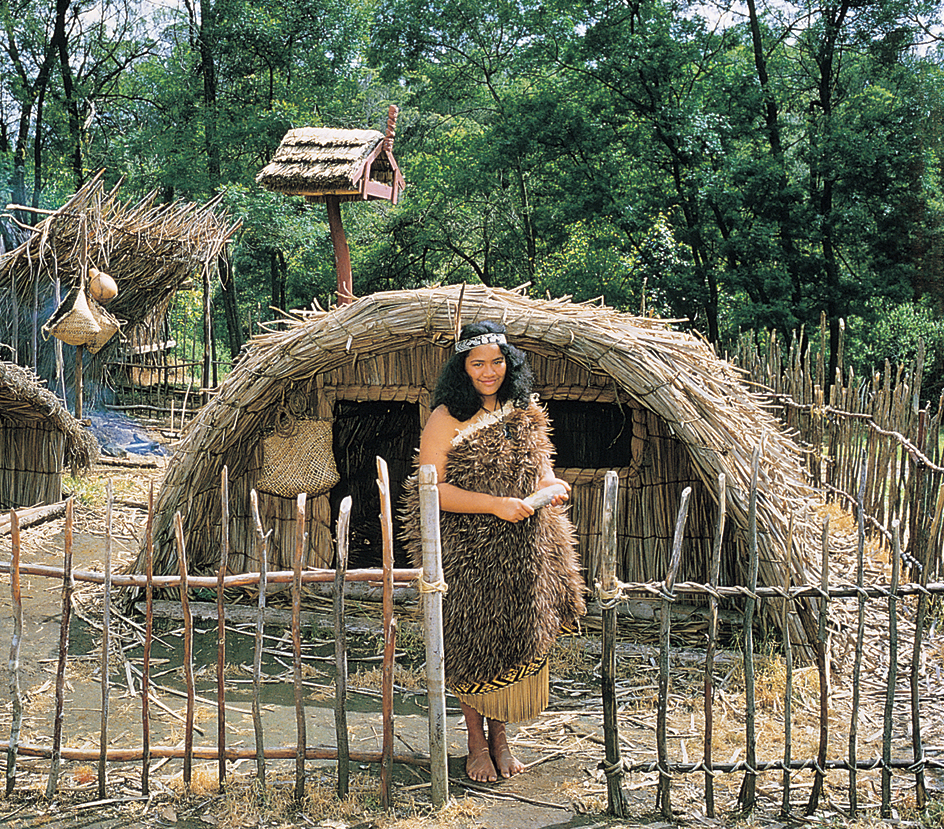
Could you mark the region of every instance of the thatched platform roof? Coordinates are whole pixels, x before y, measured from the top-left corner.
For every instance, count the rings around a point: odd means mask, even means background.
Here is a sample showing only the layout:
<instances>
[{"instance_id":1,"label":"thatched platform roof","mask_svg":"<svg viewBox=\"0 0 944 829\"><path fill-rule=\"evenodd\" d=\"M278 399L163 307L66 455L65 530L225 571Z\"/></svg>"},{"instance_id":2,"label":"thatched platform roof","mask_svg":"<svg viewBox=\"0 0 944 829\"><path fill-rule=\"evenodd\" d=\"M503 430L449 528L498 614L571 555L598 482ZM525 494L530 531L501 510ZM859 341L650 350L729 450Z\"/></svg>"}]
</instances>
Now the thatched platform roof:
<instances>
[{"instance_id":1,"label":"thatched platform roof","mask_svg":"<svg viewBox=\"0 0 944 829\"><path fill-rule=\"evenodd\" d=\"M625 438L621 456L604 444L588 466L620 465L621 491L627 492L620 539L623 580L661 579L679 492L689 480L699 491L689 524L693 528L688 557L704 558L710 542L718 475L726 475L728 527L727 584L744 578L752 453L763 437L757 509L761 584L782 585L787 565L788 525L794 519L790 566L793 584L804 581L816 542L813 493L806 481L797 448L741 381L739 372L699 339L658 320L629 316L595 304L533 300L514 292L467 285L461 309L462 323L491 318L505 323L510 340L532 355L542 399L619 408L632 439L631 451ZM336 420L335 439L348 442L334 447L340 468L349 456L370 453L353 401L399 401L428 410L431 390L455 337L459 287L448 287L374 294L330 311L295 314L286 330L256 336L214 398L201 410L176 450L160 494L155 528L157 561L170 571L175 565L172 518L180 510L189 536L187 550L194 567L213 573L217 565L222 467L229 469L234 512L234 544L246 546L242 567L253 568L251 519L241 504L259 477L262 431L287 392L301 389L325 417L339 416L341 401L350 401L344 424ZM604 469L561 469L575 487L574 507L586 539L584 557L590 584L596 576L599 536L598 497ZM287 522L270 543L290 547L293 500L273 498L288 505L270 504L265 520ZM591 441L602 410L592 408L579 437ZM704 562L684 560L680 580L697 577ZM404 437L409 455L418 444L418 426ZM330 534L326 554L309 562L324 567L331 559ZM336 492L355 488L343 475ZM366 511L363 520L376 520L376 512ZM380 414L380 422L389 424L390 412ZM370 479L359 496L375 486ZM558 441L566 437L557 423Z\"/></svg>"},{"instance_id":2,"label":"thatched platform roof","mask_svg":"<svg viewBox=\"0 0 944 829\"><path fill-rule=\"evenodd\" d=\"M32 306L36 281L40 301L51 292L56 278L60 279L62 296L93 267L110 274L119 287L118 296L108 305L108 311L132 327L166 304L172 294L196 272L217 267L217 258L240 224L228 220L217 198L204 205L179 201L171 204L156 204L157 190L135 203L120 203L117 187L106 192L101 172L86 183L66 204L43 219L24 243L0 259L0 287L4 294L12 288L21 303Z\"/></svg>"},{"instance_id":3,"label":"thatched platform roof","mask_svg":"<svg viewBox=\"0 0 944 829\"><path fill-rule=\"evenodd\" d=\"M395 202L404 185L402 176L383 133L373 130L337 129L306 127L289 130L283 138L272 159L256 176L257 183L270 190L286 194L301 194L313 201L323 200L325 195L335 195L342 201L376 198L385 198ZM371 183L382 183L382 187L374 192Z\"/></svg>"}]
</instances>

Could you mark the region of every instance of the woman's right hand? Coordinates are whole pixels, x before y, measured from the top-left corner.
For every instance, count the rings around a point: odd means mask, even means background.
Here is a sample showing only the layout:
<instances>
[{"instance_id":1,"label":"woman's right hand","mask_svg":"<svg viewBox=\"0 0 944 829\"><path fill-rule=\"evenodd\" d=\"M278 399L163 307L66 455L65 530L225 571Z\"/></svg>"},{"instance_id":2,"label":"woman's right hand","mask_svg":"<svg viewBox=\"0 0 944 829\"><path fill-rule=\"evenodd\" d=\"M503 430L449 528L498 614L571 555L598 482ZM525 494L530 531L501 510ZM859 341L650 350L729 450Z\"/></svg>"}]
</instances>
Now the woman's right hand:
<instances>
[{"instance_id":1,"label":"woman's right hand","mask_svg":"<svg viewBox=\"0 0 944 829\"><path fill-rule=\"evenodd\" d=\"M510 497L496 497L494 507L492 511L495 516L512 523L516 523L529 517L534 514L535 510L522 499Z\"/></svg>"}]
</instances>

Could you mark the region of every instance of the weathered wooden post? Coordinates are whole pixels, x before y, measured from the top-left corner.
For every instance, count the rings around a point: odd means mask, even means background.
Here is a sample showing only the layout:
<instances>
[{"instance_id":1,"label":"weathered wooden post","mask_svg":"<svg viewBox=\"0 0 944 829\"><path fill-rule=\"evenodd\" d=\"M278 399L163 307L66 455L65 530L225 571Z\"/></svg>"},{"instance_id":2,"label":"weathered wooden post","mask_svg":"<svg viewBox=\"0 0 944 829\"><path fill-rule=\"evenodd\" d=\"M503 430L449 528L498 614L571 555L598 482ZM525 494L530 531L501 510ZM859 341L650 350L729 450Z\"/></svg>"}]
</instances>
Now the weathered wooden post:
<instances>
[{"instance_id":1,"label":"weathered wooden post","mask_svg":"<svg viewBox=\"0 0 944 829\"><path fill-rule=\"evenodd\" d=\"M110 628L111 616L112 580L111 565L112 543L112 515L113 497L112 482L109 478L107 485L105 549L104 554L104 582L101 681L101 705L100 754L98 768L98 791L100 800L105 798L106 789L109 703L110 690L109 663L111 644L111 633Z\"/></svg>"},{"instance_id":2,"label":"weathered wooden post","mask_svg":"<svg viewBox=\"0 0 944 829\"><path fill-rule=\"evenodd\" d=\"M682 492L675 529L671 557L662 592L659 670L659 703L657 715L657 732L656 736L659 771L659 779L657 791L657 802L664 818L670 819L672 815L670 796L671 777L668 772L667 727L667 718L670 658L671 605L674 600L674 587L680 562L681 553L692 488L687 486Z\"/></svg>"},{"instance_id":3,"label":"weathered wooden post","mask_svg":"<svg viewBox=\"0 0 944 829\"><path fill-rule=\"evenodd\" d=\"M829 698L830 694L828 640L827 633L829 594L828 590L829 578L829 552L828 548L829 530L829 517L824 519L822 531L822 553L818 625L816 655L820 692L820 711L819 718L820 728L818 754L811 793L806 809L806 816L812 816L818 807L819 800L823 792L825 780L825 767L828 747L829 725Z\"/></svg>"},{"instance_id":4,"label":"weathered wooden post","mask_svg":"<svg viewBox=\"0 0 944 829\"><path fill-rule=\"evenodd\" d=\"M387 809L391 806L390 785L392 772L394 731L393 692L393 683L396 628L397 623L393 615L393 546L392 513L388 467L385 460L378 456L376 460L378 476L377 481L380 496L383 555L383 595L382 599L384 644L381 691L382 697L383 742L380 775L382 808Z\"/></svg>"},{"instance_id":5,"label":"weathered wooden post","mask_svg":"<svg viewBox=\"0 0 944 829\"><path fill-rule=\"evenodd\" d=\"M74 507L74 496L70 496L66 504L66 511L64 535L64 556L59 650L56 677L54 727L51 762L45 797L51 801L57 789L61 754L64 702L65 670L66 672L69 644L69 631L71 619L71 599L74 588L72 569L73 553Z\"/></svg>"},{"instance_id":6,"label":"weathered wooden post","mask_svg":"<svg viewBox=\"0 0 944 829\"><path fill-rule=\"evenodd\" d=\"M260 800L266 800L266 771L264 737L261 713L262 660L264 625L267 585L267 546L270 533L265 532L260 518L257 493L254 488L250 493L251 506L256 532L256 548L260 571L259 580L259 592L255 631L255 640L253 670L253 690L252 713L255 741L258 792Z\"/></svg>"},{"instance_id":7,"label":"weathered wooden post","mask_svg":"<svg viewBox=\"0 0 944 829\"><path fill-rule=\"evenodd\" d=\"M620 751L616 693L616 664L617 612L619 589L616 573L617 541L617 527L616 518L618 487L618 474L610 469L605 476L604 482L601 536L603 544L601 570L598 586L599 599L601 604L603 637L602 645L601 688L603 711L605 770L607 780L608 813L618 817L626 817L627 805L622 786L623 769Z\"/></svg>"},{"instance_id":8,"label":"weathered wooden post","mask_svg":"<svg viewBox=\"0 0 944 829\"><path fill-rule=\"evenodd\" d=\"M712 762L713 710L714 688L714 667L718 627L718 608L719 598L716 590L720 576L720 561L726 514L726 477L722 472L718 477L718 503L709 579L709 607L710 611L708 641L706 651L704 687L704 717L705 721L703 759L705 770L705 787L706 813L708 817L715 817L715 809Z\"/></svg>"},{"instance_id":9,"label":"weathered wooden post","mask_svg":"<svg viewBox=\"0 0 944 829\"><path fill-rule=\"evenodd\" d=\"M11 596L13 608L13 633L9 660L10 686L12 702L12 717L10 738L7 755L6 776L6 795L10 796L15 786L17 751L22 721L22 702L20 690L19 664L20 644L22 636L22 604L20 580L20 560L21 544L18 517L15 511L10 509L11 560Z\"/></svg>"},{"instance_id":10,"label":"weathered wooden post","mask_svg":"<svg viewBox=\"0 0 944 829\"><path fill-rule=\"evenodd\" d=\"M218 759L218 790L222 793L225 787L226 767L226 745L225 667L226 647L225 618L225 594L224 581L228 564L230 540L229 525L230 521L228 467L224 465L221 475L221 542L220 563L217 580L217 737Z\"/></svg>"},{"instance_id":11,"label":"weathered wooden post","mask_svg":"<svg viewBox=\"0 0 944 829\"><path fill-rule=\"evenodd\" d=\"M350 759L346 706L347 692L347 664L344 587L348 560L350 519L352 504L352 496L346 496L341 502L337 525L337 557L335 573L333 606L334 610L335 654L336 671L335 684L335 719L336 741L338 756L338 773L337 792L339 798L347 797L349 789Z\"/></svg>"},{"instance_id":12,"label":"weathered wooden post","mask_svg":"<svg viewBox=\"0 0 944 829\"><path fill-rule=\"evenodd\" d=\"M423 567L420 588L423 598L422 608L426 650L426 667L429 714L429 747L431 778L431 796L434 807L442 806L449 799L448 776L448 762L446 742L445 667L443 640L443 625L442 608L443 596L447 589L443 576L439 513L439 498L435 465L422 465L418 473L420 521Z\"/></svg>"},{"instance_id":13,"label":"weathered wooden post","mask_svg":"<svg viewBox=\"0 0 944 829\"><path fill-rule=\"evenodd\" d=\"M749 558L748 591L745 605L743 631L744 635L745 727L746 737L746 763L748 770L745 775L739 795L739 803L742 809L749 810L753 809L756 797L756 724L753 627L755 612L758 568L757 509L757 492L760 457L764 441L764 434L753 450L749 503Z\"/></svg>"},{"instance_id":14,"label":"weathered wooden post","mask_svg":"<svg viewBox=\"0 0 944 829\"><path fill-rule=\"evenodd\" d=\"M184 645L183 668L187 693L186 706L184 762L183 767L183 780L185 787L189 791L192 778L193 743L195 704L195 680L193 664L193 619L189 604L188 566L182 516L178 511L174 516L175 532L179 564L181 609L184 627Z\"/></svg>"},{"instance_id":15,"label":"weathered wooden post","mask_svg":"<svg viewBox=\"0 0 944 829\"><path fill-rule=\"evenodd\" d=\"M892 521L893 552L891 584L888 596L889 631L888 670L884 711L882 757L881 805L880 814L883 819L891 818L891 759L892 729L898 665L897 596L899 585L901 546L900 541L900 522L897 518Z\"/></svg>"},{"instance_id":16,"label":"weathered wooden post","mask_svg":"<svg viewBox=\"0 0 944 829\"><path fill-rule=\"evenodd\" d=\"M296 528L293 561L292 605L293 677L297 740L295 764L296 779L294 796L297 806L303 805L305 790L305 757L307 741L307 733L305 716L303 678L301 651L301 565L303 553L308 536L305 530L306 493L299 493L296 502Z\"/></svg>"}]
</instances>

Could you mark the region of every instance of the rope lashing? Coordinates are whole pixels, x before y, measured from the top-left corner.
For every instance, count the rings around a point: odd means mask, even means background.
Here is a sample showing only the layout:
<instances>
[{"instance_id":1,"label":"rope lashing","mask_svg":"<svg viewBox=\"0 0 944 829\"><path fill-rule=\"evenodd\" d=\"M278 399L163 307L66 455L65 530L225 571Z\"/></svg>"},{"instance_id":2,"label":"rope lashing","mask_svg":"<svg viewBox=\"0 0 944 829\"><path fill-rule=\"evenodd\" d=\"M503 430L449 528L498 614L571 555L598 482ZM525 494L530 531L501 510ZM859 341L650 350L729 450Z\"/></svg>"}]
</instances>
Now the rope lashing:
<instances>
[{"instance_id":1,"label":"rope lashing","mask_svg":"<svg viewBox=\"0 0 944 829\"><path fill-rule=\"evenodd\" d=\"M436 592L444 594L448 591L448 586L444 579L440 579L435 582L429 582L422 578L418 578L418 588L420 593L432 593Z\"/></svg>"}]
</instances>

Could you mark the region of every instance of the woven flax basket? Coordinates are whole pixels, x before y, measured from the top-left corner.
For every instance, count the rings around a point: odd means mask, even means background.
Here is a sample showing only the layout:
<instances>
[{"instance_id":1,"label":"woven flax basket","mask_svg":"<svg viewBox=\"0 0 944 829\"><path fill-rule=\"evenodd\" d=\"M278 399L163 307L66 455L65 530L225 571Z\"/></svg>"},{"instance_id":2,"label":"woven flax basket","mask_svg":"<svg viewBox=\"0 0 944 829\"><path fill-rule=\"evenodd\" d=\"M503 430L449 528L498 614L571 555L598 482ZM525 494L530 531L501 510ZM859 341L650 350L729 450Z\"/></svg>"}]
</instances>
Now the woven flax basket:
<instances>
[{"instance_id":1,"label":"woven flax basket","mask_svg":"<svg viewBox=\"0 0 944 829\"><path fill-rule=\"evenodd\" d=\"M263 435L263 466L256 486L257 490L285 497L296 497L302 492L315 496L328 492L340 479L332 449L332 422L326 419L308 418L295 418L284 412L278 416L276 429Z\"/></svg>"},{"instance_id":2,"label":"woven flax basket","mask_svg":"<svg viewBox=\"0 0 944 829\"><path fill-rule=\"evenodd\" d=\"M45 337L51 335L70 345L85 345L94 341L101 328L90 308L83 284L79 283L68 293L54 313L41 329Z\"/></svg>"}]
</instances>

